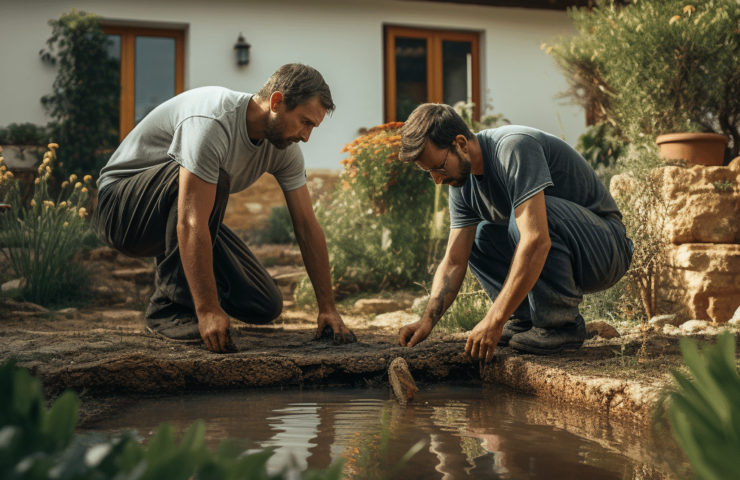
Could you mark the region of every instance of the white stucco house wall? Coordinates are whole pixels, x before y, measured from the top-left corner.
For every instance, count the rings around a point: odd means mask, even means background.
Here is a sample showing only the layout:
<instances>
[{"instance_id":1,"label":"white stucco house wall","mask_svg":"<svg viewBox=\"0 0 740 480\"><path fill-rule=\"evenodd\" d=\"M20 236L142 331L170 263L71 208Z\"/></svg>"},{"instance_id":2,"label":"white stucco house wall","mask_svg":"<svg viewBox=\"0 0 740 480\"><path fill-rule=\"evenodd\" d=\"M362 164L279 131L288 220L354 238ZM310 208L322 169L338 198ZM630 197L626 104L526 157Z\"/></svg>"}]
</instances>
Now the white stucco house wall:
<instances>
[{"instance_id":1,"label":"white stucco house wall","mask_svg":"<svg viewBox=\"0 0 740 480\"><path fill-rule=\"evenodd\" d=\"M320 70L332 90L337 109L313 134L309 143L302 145L307 168L339 168L341 146L357 136L358 129L381 124L385 121L384 29L389 26L476 32L480 39L480 85L482 110L502 113L515 124L529 125L563 137L573 146L586 128L585 111L556 99L556 95L566 88L566 81L551 58L540 49L541 43L559 34L575 33L573 26L564 9L517 8L523 6L579 3L559 0L486 1L450 3L432 1L374 0L127 0L0 0L0 126L24 122L46 124L49 120L38 100L51 91L56 69L40 61L39 54L52 30L47 21L73 9L98 14L107 25L177 29L184 33L184 90L213 84L240 91L255 92L278 67L289 62L303 62ZM234 46L240 32L251 45L249 65L237 67Z\"/></svg>"}]
</instances>

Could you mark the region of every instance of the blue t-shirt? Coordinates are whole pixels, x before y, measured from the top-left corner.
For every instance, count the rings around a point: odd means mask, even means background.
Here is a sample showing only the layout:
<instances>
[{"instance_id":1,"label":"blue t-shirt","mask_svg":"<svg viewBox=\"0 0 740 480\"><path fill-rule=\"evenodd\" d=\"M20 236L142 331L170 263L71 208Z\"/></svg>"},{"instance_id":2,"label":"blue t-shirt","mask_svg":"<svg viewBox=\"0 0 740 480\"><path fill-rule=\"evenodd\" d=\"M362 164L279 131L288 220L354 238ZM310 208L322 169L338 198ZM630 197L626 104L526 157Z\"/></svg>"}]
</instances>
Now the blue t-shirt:
<instances>
[{"instance_id":1,"label":"blue t-shirt","mask_svg":"<svg viewBox=\"0 0 740 480\"><path fill-rule=\"evenodd\" d=\"M471 175L465 185L459 188L451 187L449 197L451 228L462 228L475 225L484 220L507 225L514 209L544 189L545 196L557 197L573 202L604 218L622 218L616 203L595 172L579 153L560 138L533 128L512 125L483 131L476 134L483 155L484 175Z\"/></svg>"}]
</instances>

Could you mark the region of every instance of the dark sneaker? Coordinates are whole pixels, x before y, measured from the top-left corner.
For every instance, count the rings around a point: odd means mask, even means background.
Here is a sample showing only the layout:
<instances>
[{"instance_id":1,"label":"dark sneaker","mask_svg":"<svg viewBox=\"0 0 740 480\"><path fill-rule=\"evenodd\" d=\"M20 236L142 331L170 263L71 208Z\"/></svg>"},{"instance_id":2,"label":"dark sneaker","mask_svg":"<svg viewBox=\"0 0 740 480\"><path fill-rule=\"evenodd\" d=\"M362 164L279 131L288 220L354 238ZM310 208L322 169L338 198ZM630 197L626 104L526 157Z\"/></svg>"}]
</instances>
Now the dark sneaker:
<instances>
[{"instance_id":1,"label":"dark sneaker","mask_svg":"<svg viewBox=\"0 0 740 480\"><path fill-rule=\"evenodd\" d=\"M177 343L192 344L203 343L200 333L197 319L193 316L187 316L180 318L163 320L146 318L146 327L148 331L169 341Z\"/></svg>"},{"instance_id":2,"label":"dark sneaker","mask_svg":"<svg viewBox=\"0 0 740 480\"><path fill-rule=\"evenodd\" d=\"M531 320L524 320L511 317L505 324L502 331L502 335L497 345L500 346L508 346L511 339L515 334L526 332L532 328L532 324Z\"/></svg>"},{"instance_id":3,"label":"dark sneaker","mask_svg":"<svg viewBox=\"0 0 740 480\"><path fill-rule=\"evenodd\" d=\"M585 323L582 316L578 315L573 323L567 326L554 328L542 328L534 327L530 330L526 332L517 334L512 337L509 344L514 349L527 353L544 355L560 352L565 349L577 349L581 347L586 337L586 332Z\"/></svg>"}]
</instances>

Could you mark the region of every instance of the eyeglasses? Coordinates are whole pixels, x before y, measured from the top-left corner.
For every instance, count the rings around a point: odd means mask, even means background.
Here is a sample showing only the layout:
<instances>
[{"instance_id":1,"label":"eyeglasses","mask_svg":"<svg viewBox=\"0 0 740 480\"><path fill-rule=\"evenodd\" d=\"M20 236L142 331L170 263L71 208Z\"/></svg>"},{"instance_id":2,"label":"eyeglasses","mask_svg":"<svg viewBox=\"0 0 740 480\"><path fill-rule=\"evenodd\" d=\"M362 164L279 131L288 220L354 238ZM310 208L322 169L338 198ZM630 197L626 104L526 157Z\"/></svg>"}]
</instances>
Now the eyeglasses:
<instances>
[{"instance_id":1,"label":"eyeglasses","mask_svg":"<svg viewBox=\"0 0 740 480\"><path fill-rule=\"evenodd\" d=\"M419 167L422 171L429 173L430 175L434 172L445 174L446 172L445 166L451 149L452 149L452 145L448 150L448 151L443 162L440 167L438 167L430 169L426 169Z\"/></svg>"}]
</instances>

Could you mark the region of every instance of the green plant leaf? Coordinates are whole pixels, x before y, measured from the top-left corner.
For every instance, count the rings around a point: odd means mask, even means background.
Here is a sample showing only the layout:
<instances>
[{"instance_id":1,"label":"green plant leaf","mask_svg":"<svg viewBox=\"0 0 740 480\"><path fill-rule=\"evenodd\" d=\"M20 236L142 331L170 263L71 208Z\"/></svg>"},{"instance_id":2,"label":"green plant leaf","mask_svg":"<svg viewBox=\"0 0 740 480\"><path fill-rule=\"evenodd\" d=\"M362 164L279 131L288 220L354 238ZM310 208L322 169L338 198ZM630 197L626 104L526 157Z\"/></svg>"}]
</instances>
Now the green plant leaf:
<instances>
[{"instance_id":1,"label":"green plant leaf","mask_svg":"<svg viewBox=\"0 0 740 480\"><path fill-rule=\"evenodd\" d=\"M74 392L67 390L57 400L50 411L44 418L43 433L49 437L54 443L54 450L62 449L69 445L78 419L78 402Z\"/></svg>"}]
</instances>

